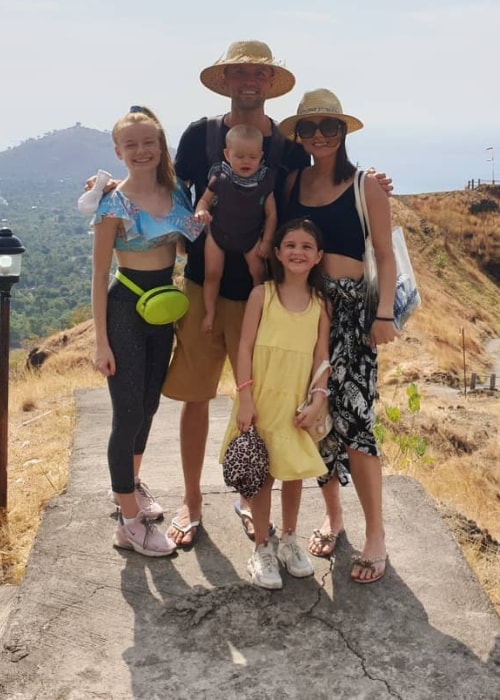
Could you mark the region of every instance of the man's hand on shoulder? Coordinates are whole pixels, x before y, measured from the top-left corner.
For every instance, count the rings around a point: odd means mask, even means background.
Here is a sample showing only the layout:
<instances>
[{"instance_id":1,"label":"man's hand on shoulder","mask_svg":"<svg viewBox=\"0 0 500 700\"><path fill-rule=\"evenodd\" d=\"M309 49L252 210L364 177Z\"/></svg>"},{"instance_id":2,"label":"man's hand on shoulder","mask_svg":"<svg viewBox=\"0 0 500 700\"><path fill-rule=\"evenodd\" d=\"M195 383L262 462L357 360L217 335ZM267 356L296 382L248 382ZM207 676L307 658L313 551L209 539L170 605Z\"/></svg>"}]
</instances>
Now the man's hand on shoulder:
<instances>
[{"instance_id":1,"label":"man's hand on shoulder","mask_svg":"<svg viewBox=\"0 0 500 700\"><path fill-rule=\"evenodd\" d=\"M373 166L368 168L367 172L375 177L382 188L388 197L391 196L392 192L394 188L392 184L392 178L389 178L385 172L377 172Z\"/></svg>"}]
</instances>

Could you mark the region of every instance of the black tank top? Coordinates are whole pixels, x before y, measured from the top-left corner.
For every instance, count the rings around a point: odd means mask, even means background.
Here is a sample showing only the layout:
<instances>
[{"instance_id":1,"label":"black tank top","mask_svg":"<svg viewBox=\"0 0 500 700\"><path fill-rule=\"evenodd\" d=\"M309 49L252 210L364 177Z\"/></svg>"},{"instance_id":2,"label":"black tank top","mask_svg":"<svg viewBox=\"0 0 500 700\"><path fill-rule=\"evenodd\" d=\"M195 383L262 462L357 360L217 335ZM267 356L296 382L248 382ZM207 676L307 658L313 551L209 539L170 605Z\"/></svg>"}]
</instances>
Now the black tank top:
<instances>
[{"instance_id":1,"label":"black tank top","mask_svg":"<svg viewBox=\"0 0 500 700\"><path fill-rule=\"evenodd\" d=\"M362 261L365 249L364 235L355 205L354 188L352 184L335 200L329 204L315 207L302 205L299 200L300 194L300 183L303 170L299 170L297 174L288 202L284 208L283 223L296 218L308 218L319 228L322 234L324 249L325 253L341 255Z\"/></svg>"}]
</instances>

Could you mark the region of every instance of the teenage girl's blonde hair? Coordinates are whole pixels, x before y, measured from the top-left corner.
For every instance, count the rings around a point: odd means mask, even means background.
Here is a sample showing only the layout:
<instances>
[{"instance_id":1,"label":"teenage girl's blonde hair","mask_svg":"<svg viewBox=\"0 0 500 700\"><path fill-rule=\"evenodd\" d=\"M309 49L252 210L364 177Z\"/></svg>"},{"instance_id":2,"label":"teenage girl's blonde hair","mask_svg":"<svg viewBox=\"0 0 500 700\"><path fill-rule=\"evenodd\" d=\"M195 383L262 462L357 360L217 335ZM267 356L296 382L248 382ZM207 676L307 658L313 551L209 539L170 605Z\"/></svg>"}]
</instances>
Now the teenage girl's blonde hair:
<instances>
[{"instance_id":1,"label":"teenage girl's blonde hair","mask_svg":"<svg viewBox=\"0 0 500 700\"><path fill-rule=\"evenodd\" d=\"M160 162L157 168L157 180L160 185L164 185L170 191L174 190L176 186L176 177L171 157L169 152L165 133L161 124L155 115L149 108L141 106L133 106L128 113L119 119L115 124L112 130L112 138L116 145L118 134L121 129L132 124L136 124L140 123L151 124L155 127L158 133L161 152Z\"/></svg>"}]
</instances>

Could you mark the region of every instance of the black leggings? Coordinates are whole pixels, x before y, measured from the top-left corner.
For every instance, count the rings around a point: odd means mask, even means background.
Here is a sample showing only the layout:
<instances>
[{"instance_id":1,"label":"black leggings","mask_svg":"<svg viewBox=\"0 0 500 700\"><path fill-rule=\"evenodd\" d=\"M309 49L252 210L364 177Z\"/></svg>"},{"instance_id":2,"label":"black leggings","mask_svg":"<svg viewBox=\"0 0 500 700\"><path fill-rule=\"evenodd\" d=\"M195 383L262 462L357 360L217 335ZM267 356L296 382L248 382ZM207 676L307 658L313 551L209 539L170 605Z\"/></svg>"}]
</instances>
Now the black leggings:
<instances>
[{"instance_id":1,"label":"black leggings","mask_svg":"<svg viewBox=\"0 0 500 700\"><path fill-rule=\"evenodd\" d=\"M108 339L116 362L116 374L107 378L112 405L112 428L108 446L108 462L113 492L126 494L134 492L134 455L143 455L154 416L158 408L163 384L168 368L173 342L173 325L150 325L140 317L135 308L138 297L114 279L108 293L107 320ZM148 272L120 268L124 273L144 290L171 283L173 268Z\"/></svg>"}]
</instances>

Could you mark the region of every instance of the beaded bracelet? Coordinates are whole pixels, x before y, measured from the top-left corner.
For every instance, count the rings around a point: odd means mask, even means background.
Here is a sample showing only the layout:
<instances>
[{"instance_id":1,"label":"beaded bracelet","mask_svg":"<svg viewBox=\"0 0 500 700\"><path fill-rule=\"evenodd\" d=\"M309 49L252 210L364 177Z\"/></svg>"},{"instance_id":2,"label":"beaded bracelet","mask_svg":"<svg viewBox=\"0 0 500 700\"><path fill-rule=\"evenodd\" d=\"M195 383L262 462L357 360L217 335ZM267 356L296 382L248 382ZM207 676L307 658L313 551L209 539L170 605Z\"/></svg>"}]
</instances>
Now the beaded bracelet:
<instances>
[{"instance_id":1,"label":"beaded bracelet","mask_svg":"<svg viewBox=\"0 0 500 700\"><path fill-rule=\"evenodd\" d=\"M329 397L330 395L330 390L322 387L313 387L310 392L311 394L316 393L321 393L325 395L325 397Z\"/></svg>"},{"instance_id":2,"label":"beaded bracelet","mask_svg":"<svg viewBox=\"0 0 500 700\"><path fill-rule=\"evenodd\" d=\"M394 317L385 317L377 316L376 315L375 320L385 322L394 322Z\"/></svg>"},{"instance_id":3,"label":"beaded bracelet","mask_svg":"<svg viewBox=\"0 0 500 700\"><path fill-rule=\"evenodd\" d=\"M243 389L245 388L253 385L253 381L254 380L250 379L246 381L236 387L236 391L239 392Z\"/></svg>"}]
</instances>

